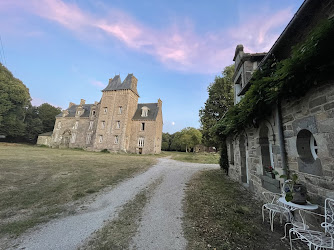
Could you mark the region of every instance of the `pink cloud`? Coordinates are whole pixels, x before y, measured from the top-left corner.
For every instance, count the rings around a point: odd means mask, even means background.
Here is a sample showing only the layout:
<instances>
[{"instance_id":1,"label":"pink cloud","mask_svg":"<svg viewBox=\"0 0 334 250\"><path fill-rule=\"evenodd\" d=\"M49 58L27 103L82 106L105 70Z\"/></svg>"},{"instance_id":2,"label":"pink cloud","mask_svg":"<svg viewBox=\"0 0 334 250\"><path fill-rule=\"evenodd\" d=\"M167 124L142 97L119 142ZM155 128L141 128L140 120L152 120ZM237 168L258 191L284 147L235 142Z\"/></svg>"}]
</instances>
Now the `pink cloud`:
<instances>
[{"instance_id":1,"label":"pink cloud","mask_svg":"<svg viewBox=\"0 0 334 250\"><path fill-rule=\"evenodd\" d=\"M51 21L55 22L72 31L80 38L91 38L95 39L102 35L103 39L118 39L125 47L151 55L156 58L163 64L172 69L191 72L210 73L221 71L224 66L231 64L235 48L237 44L242 43L249 52L259 52L268 51L278 36L281 28L289 21L293 14L290 9L285 9L273 14L274 13L263 14L255 16L249 16L246 22L241 23L237 26L226 30L208 32L205 34L197 34L188 19L183 26L183 24L174 25L163 30L159 30L146 26L135 20L130 16L119 10L111 9L108 15L102 16L96 16L82 9L77 4L66 3L61 0L47 0L15 1L3 0L9 5L20 7L29 12ZM97 83L91 83L97 86L103 87ZM3 8L0 3L0 10Z\"/></svg>"},{"instance_id":2,"label":"pink cloud","mask_svg":"<svg viewBox=\"0 0 334 250\"><path fill-rule=\"evenodd\" d=\"M249 18L247 23L241 23L239 26L229 30L228 34L231 39L237 43L244 44L249 52L261 52L268 51L278 37L280 32L277 32L277 29L285 25L292 18L293 14L290 8L276 12L277 13L258 16L254 16Z\"/></svg>"}]
</instances>

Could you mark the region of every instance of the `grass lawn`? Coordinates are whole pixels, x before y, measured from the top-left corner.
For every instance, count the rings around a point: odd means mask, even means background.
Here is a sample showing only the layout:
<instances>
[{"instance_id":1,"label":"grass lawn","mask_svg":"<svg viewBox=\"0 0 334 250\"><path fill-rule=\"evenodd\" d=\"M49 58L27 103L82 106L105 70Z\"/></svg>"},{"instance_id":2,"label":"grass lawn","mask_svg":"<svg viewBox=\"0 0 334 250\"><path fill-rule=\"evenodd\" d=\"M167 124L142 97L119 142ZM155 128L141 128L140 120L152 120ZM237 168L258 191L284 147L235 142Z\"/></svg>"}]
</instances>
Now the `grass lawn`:
<instances>
[{"instance_id":1,"label":"grass lawn","mask_svg":"<svg viewBox=\"0 0 334 250\"><path fill-rule=\"evenodd\" d=\"M185 162L201 163L206 164L219 164L219 160L220 156L219 153L189 153L173 151L163 151L161 154L161 156L171 156L172 159Z\"/></svg>"},{"instance_id":2,"label":"grass lawn","mask_svg":"<svg viewBox=\"0 0 334 250\"><path fill-rule=\"evenodd\" d=\"M157 156L101 153L70 149L54 149L42 147L17 144L0 143L0 236L5 234L12 235L17 235L23 232L27 229L37 224L69 212L66 203L77 200L89 194L94 193L107 186L114 185L124 179L145 170L155 163Z\"/></svg>"},{"instance_id":3,"label":"grass lawn","mask_svg":"<svg viewBox=\"0 0 334 250\"><path fill-rule=\"evenodd\" d=\"M227 178L222 170L212 170L198 173L190 182L188 186L184 205L185 213L183 226L185 231L185 236L188 241L188 249L286 249L290 249L288 238L283 241L279 239L284 235L284 228L277 222L275 225L274 232L271 232L269 223L268 214L266 214L267 221L262 222L261 207L263 202L252 199L253 195L242 187L237 183Z\"/></svg>"}]
</instances>

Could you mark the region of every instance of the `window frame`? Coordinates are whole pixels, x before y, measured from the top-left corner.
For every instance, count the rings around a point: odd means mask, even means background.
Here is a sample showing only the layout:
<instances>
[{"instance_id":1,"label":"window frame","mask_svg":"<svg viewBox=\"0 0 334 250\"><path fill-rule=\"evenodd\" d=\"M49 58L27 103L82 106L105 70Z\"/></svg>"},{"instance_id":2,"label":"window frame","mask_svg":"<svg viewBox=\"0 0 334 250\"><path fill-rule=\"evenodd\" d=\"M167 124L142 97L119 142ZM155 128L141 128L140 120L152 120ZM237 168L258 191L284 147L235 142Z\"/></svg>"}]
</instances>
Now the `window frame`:
<instances>
[{"instance_id":1,"label":"window frame","mask_svg":"<svg viewBox=\"0 0 334 250\"><path fill-rule=\"evenodd\" d=\"M119 144L119 137L120 136L116 135L114 137L114 144Z\"/></svg>"}]
</instances>

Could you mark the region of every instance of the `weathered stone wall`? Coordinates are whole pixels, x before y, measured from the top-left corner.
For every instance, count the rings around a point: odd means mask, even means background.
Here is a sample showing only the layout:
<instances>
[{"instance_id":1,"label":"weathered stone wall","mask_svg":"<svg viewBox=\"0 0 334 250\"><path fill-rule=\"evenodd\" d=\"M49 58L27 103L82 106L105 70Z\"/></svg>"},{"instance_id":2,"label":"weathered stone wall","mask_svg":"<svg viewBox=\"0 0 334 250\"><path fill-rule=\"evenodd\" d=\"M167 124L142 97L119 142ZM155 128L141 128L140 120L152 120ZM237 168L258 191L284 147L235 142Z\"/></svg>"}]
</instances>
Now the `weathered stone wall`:
<instances>
[{"instance_id":1,"label":"weathered stone wall","mask_svg":"<svg viewBox=\"0 0 334 250\"><path fill-rule=\"evenodd\" d=\"M135 121L131 121L133 122L132 131L131 135L130 142L129 152L134 153L139 153L139 149L138 140L141 137L145 138L144 139L144 145L142 148L142 154L153 154L155 153L154 148L155 150L155 134L156 136L157 123L154 121L141 120L137 120ZM141 123L145 123L145 129L143 132L141 129Z\"/></svg>"},{"instance_id":2,"label":"weathered stone wall","mask_svg":"<svg viewBox=\"0 0 334 250\"><path fill-rule=\"evenodd\" d=\"M158 102L159 110L158 114L156 118L156 125L155 138L154 153L157 154L161 153L162 134L163 126L162 108L162 102L159 98Z\"/></svg>"},{"instance_id":3,"label":"weathered stone wall","mask_svg":"<svg viewBox=\"0 0 334 250\"><path fill-rule=\"evenodd\" d=\"M38 136L37 145L45 145L50 147L51 145L52 140L52 136L51 135L49 136L44 136L40 135L42 136Z\"/></svg>"},{"instance_id":4,"label":"weathered stone wall","mask_svg":"<svg viewBox=\"0 0 334 250\"><path fill-rule=\"evenodd\" d=\"M134 114L137 107L138 96L134 94L131 90L119 90L117 91L105 91L102 96L100 108L100 113L98 118L95 144L94 145L95 149L99 150L106 149L113 151L127 151L128 145L127 146L130 135L131 127L131 119ZM115 136L118 136L118 143L115 143ZM122 108L122 113L119 112L120 105ZM117 125L118 121L120 125L119 129ZM100 136L102 136L102 142L100 142ZM104 128L102 123L104 122ZM105 112L105 108L107 111Z\"/></svg>"},{"instance_id":5,"label":"weathered stone wall","mask_svg":"<svg viewBox=\"0 0 334 250\"><path fill-rule=\"evenodd\" d=\"M326 197L334 198L334 80L320 83L308 92L304 97L297 99L285 99L282 103L282 110L284 131L287 155L289 169L297 173L300 180L306 184L309 194L314 201L322 205ZM301 130L307 130L312 133L317 144L317 159L312 162L312 158L305 163L298 150L297 136ZM304 144L304 147L309 146Z\"/></svg>"}]
</instances>

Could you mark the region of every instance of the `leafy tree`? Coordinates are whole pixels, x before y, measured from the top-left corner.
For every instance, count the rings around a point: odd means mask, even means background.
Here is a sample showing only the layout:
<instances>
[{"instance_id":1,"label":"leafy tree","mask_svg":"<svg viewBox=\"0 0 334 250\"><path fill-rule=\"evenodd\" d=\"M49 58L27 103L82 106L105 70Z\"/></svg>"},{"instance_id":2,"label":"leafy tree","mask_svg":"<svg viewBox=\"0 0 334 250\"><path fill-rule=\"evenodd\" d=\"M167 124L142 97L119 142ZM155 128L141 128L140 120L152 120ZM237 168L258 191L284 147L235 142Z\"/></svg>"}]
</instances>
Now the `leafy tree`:
<instances>
[{"instance_id":1,"label":"leafy tree","mask_svg":"<svg viewBox=\"0 0 334 250\"><path fill-rule=\"evenodd\" d=\"M14 138L24 136L25 132L25 124L24 122L27 106L30 102L30 97L29 90L19 79L15 78L9 70L0 63L0 134L8 136L10 138Z\"/></svg>"},{"instance_id":2,"label":"leafy tree","mask_svg":"<svg viewBox=\"0 0 334 250\"><path fill-rule=\"evenodd\" d=\"M221 144L223 139L217 137L212 128L224 115L233 104L233 83L232 79L234 72L234 65L226 66L221 76L216 76L213 83L210 84L207 90L208 90L209 97L205 103L204 107L200 109L199 113L201 125L203 136L203 141L206 146L214 146L218 149Z\"/></svg>"},{"instance_id":3,"label":"leafy tree","mask_svg":"<svg viewBox=\"0 0 334 250\"><path fill-rule=\"evenodd\" d=\"M26 111L25 118L24 123L25 121L25 133L24 137L25 141L27 141L31 143L35 143L37 139L38 134L42 133L43 131L43 125L41 120L39 117L38 112L38 108L29 104L27 109Z\"/></svg>"},{"instance_id":4,"label":"leafy tree","mask_svg":"<svg viewBox=\"0 0 334 250\"><path fill-rule=\"evenodd\" d=\"M186 152L190 152L196 145L201 143L202 141L202 133L198 130L194 128L190 127L181 130L181 135L180 139L181 145L185 147L185 150Z\"/></svg>"},{"instance_id":5,"label":"leafy tree","mask_svg":"<svg viewBox=\"0 0 334 250\"><path fill-rule=\"evenodd\" d=\"M47 132L52 131L55 123L55 116L61 113L61 108L57 108L47 103L44 103L37 108L38 116L42 123L43 127L42 133L43 132Z\"/></svg>"},{"instance_id":6,"label":"leafy tree","mask_svg":"<svg viewBox=\"0 0 334 250\"><path fill-rule=\"evenodd\" d=\"M181 134L182 136L181 132L176 132L172 135L171 136L171 144L170 149L173 151L184 151L186 150L182 150L181 139Z\"/></svg>"},{"instance_id":7,"label":"leafy tree","mask_svg":"<svg viewBox=\"0 0 334 250\"><path fill-rule=\"evenodd\" d=\"M162 133L162 142L161 149L165 151L170 151L171 149L172 137L173 136L168 133Z\"/></svg>"}]
</instances>

